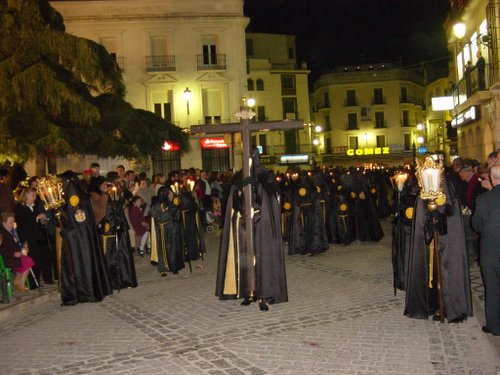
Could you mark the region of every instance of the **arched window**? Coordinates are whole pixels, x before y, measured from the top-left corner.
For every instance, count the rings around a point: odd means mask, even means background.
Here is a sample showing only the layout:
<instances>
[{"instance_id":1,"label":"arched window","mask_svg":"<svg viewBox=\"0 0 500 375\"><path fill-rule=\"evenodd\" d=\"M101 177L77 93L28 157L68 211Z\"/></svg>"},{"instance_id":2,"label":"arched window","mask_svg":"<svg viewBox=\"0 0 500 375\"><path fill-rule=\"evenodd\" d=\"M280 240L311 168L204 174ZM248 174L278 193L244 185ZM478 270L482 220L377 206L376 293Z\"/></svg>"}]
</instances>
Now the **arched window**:
<instances>
[{"instance_id":1,"label":"arched window","mask_svg":"<svg viewBox=\"0 0 500 375\"><path fill-rule=\"evenodd\" d=\"M249 91L253 91L255 90L254 85L254 81L251 79L247 79L247 90Z\"/></svg>"},{"instance_id":2,"label":"arched window","mask_svg":"<svg viewBox=\"0 0 500 375\"><path fill-rule=\"evenodd\" d=\"M257 91L264 91L264 81L261 79L257 79L256 81L256 85Z\"/></svg>"}]
</instances>

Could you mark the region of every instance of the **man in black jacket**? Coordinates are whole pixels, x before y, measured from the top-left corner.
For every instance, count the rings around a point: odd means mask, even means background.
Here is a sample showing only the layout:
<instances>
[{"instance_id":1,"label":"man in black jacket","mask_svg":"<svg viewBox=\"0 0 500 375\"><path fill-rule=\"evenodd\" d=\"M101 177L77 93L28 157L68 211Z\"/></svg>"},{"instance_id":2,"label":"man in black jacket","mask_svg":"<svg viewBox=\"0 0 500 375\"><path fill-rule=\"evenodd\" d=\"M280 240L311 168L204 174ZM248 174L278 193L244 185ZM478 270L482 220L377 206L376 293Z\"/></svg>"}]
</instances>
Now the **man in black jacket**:
<instances>
[{"instance_id":1,"label":"man in black jacket","mask_svg":"<svg viewBox=\"0 0 500 375\"><path fill-rule=\"evenodd\" d=\"M492 181L493 189L490 191L481 195L477 198L475 211L472 217L472 225L475 230L480 233L480 246L481 252L480 263L485 290L485 306L486 326L482 327L483 332L495 335L500 335L500 237L500 164L495 164L490 170L490 177Z\"/></svg>"}]
</instances>

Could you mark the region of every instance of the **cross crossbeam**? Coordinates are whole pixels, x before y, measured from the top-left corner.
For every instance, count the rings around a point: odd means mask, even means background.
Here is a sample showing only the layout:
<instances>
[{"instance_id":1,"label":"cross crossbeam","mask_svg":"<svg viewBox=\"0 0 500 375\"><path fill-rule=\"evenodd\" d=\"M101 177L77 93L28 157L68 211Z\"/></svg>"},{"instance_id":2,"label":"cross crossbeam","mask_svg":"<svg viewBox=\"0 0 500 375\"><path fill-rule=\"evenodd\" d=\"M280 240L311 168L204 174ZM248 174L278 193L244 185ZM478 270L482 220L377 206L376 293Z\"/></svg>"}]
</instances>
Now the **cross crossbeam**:
<instances>
[{"instance_id":1,"label":"cross crossbeam","mask_svg":"<svg viewBox=\"0 0 500 375\"><path fill-rule=\"evenodd\" d=\"M241 111L236 114L240 119L240 123L234 123L215 125L211 124L199 125L194 125L190 127L191 134L211 134L234 133L241 133L242 151L242 165L243 179L250 177L251 161L251 133L257 131L270 131L299 129L303 128L304 124L303 120L291 120L260 122L250 122L253 113L248 107L244 106ZM244 265L239 265L247 270L247 283L250 287L249 294L244 297L253 296L256 289L256 278L254 265L255 256L252 211L253 206L251 185L248 184L243 187L244 205L245 247L248 256L243 258L248 262Z\"/></svg>"}]
</instances>

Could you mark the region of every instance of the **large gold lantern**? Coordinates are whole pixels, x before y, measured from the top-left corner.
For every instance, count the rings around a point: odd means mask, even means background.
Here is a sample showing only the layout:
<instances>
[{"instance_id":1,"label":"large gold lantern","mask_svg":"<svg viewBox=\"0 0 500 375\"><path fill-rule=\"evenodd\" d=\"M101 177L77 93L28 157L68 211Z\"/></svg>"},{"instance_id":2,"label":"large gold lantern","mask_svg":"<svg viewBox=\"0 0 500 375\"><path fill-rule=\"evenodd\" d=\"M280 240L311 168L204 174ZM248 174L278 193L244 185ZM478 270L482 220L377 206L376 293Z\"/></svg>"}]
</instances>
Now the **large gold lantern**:
<instances>
[{"instance_id":1,"label":"large gold lantern","mask_svg":"<svg viewBox=\"0 0 500 375\"><path fill-rule=\"evenodd\" d=\"M442 277L441 266L440 247L438 225L439 217L438 207L446 202L446 197L442 190L443 182L443 168L441 164L436 163L432 157L428 156L423 161L418 163L416 175L420 189L420 198L424 200L428 200L427 206L430 216L432 224L432 239L429 245L429 274L428 278L429 288L433 287L432 286L434 267L435 262L437 274L437 286L439 309L439 314L440 322L443 323L445 310L442 286Z\"/></svg>"}]
</instances>

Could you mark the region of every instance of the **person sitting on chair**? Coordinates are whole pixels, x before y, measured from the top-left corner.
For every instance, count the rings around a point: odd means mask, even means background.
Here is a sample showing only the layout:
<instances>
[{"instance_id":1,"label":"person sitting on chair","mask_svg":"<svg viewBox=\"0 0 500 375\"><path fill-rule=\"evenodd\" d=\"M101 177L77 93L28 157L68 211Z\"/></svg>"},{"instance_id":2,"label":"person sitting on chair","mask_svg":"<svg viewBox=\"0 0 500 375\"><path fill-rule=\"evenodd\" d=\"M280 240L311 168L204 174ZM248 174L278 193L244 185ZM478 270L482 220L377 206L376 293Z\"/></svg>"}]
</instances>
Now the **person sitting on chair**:
<instances>
[{"instance_id":1,"label":"person sitting on chair","mask_svg":"<svg viewBox=\"0 0 500 375\"><path fill-rule=\"evenodd\" d=\"M13 283L14 288L21 293L28 291L29 290L25 287L26 279L30 269L36 264L27 254L28 250L27 246L23 246L20 242L15 229L16 224L14 214L10 212L3 212L1 215L2 225L0 225L0 236L2 239L0 243L0 253L3 257L5 266L13 269L16 273Z\"/></svg>"}]
</instances>

